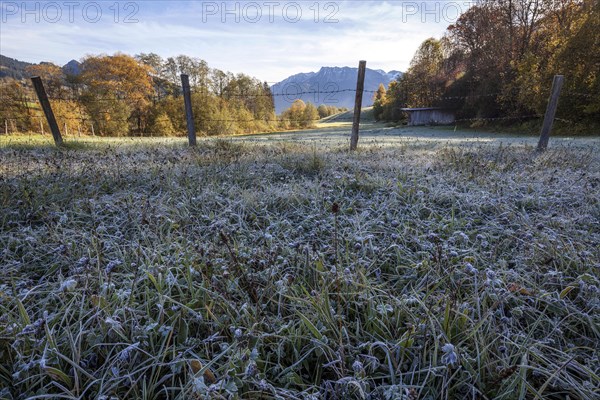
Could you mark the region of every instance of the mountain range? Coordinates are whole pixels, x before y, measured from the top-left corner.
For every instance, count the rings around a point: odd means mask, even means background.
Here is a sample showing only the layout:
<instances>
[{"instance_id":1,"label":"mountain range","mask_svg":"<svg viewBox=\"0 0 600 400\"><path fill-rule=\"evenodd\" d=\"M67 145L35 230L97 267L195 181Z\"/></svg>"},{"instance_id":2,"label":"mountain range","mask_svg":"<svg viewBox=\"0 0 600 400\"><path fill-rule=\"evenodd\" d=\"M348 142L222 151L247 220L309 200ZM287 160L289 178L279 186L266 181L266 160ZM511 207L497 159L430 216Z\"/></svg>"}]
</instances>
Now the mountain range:
<instances>
[{"instance_id":1,"label":"mountain range","mask_svg":"<svg viewBox=\"0 0 600 400\"><path fill-rule=\"evenodd\" d=\"M317 72L300 73L291 76L271 86L274 97L276 113L279 114L290 106L294 101L298 99L318 105L323 104L352 109L354 107L358 68L354 67L323 67ZM364 90L362 103L363 107L372 105L374 92L380 84L387 86L393 80L403 75L401 71L395 71L386 72L382 70L375 70L367 68L365 74Z\"/></svg>"}]
</instances>

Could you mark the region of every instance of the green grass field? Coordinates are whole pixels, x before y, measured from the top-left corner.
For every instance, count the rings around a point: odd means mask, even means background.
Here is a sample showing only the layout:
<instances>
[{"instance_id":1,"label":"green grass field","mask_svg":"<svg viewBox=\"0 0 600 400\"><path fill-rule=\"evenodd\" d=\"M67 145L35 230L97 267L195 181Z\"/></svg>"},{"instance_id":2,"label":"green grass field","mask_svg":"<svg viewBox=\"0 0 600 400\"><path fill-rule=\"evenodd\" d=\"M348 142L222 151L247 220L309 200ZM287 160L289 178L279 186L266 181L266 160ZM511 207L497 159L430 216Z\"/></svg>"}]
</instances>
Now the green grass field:
<instances>
[{"instance_id":1,"label":"green grass field","mask_svg":"<svg viewBox=\"0 0 600 400\"><path fill-rule=\"evenodd\" d=\"M440 128L392 128L366 123L356 153L348 153L348 123L321 125L320 130L200 140L197 149L186 148L184 138L152 139L66 138L66 149L54 149L48 136L0 136L0 399L411 399L599 399L600 393L600 139L552 138L547 153L535 153L536 138Z\"/></svg>"}]
</instances>

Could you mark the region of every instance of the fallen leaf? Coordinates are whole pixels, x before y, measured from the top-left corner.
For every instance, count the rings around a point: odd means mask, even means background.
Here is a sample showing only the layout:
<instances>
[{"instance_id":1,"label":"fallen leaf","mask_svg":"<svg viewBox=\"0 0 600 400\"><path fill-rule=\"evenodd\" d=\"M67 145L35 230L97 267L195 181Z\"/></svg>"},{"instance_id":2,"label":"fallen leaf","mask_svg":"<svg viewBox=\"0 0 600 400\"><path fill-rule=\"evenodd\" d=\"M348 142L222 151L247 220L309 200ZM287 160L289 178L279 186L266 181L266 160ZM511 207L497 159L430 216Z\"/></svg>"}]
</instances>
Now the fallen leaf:
<instances>
[{"instance_id":1,"label":"fallen leaf","mask_svg":"<svg viewBox=\"0 0 600 400\"><path fill-rule=\"evenodd\" d=\"M208 368L206 368L203 373L204 380L206 384L211 384L216 382L216 378L212 371ZM204 368L202 363L198 360L193 360L190 362L190 366L194 374L196 374Z\"/></svg>"},{"instance_id":2,"label":"fallen leaf","mask_svg":"<svg viewBox=\"0 0 600 400\"><path fill-rule=\"evenodd\" d=\"M566 288L561 291L560 296L559 294L560 299L564 299L575 287L573 286L567 286Z\"/></svg>"},{"instance_id":3,"label":"fallen leaf","mask_svg":"<svg viewBox=\"0 0 600 400\"><path fill-rule=\"evenodd\" d=\"M530 290L521 286L516 283L510 283L508 286L508 290L511 292L529 296L533 295L533 292Z\"/></svg>"}]
</instances>

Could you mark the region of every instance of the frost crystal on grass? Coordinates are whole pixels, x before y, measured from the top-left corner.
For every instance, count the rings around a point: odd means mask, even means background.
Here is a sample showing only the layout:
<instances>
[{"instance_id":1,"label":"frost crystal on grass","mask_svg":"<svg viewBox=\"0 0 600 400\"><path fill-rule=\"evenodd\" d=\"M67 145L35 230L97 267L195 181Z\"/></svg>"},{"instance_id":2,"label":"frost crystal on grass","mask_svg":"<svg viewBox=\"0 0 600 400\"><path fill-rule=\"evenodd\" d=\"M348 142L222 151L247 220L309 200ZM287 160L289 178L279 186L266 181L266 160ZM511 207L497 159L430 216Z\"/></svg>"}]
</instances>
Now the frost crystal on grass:
<instances>
[{"instance_id":1,"label":"frost crystal on grass","mask_svg":"<svg viewBox=\"0 0 600 400\"><path fill-rule=\"evenodd\" d=\"M173 273L169 270L165 279L166 283L170 286L174 286L177 282L177 279Z\"/></svg>"},{"instance_id":2,"label":"frost crystal on grass","mask_svg":"<svg viewBox=\"0 0 600 400\"><path fill-rule=\"evenodd\" d=\"M261 379L258 384L259 388L264 391L268 390L269 389L269 385L265 379Z\"/></svg>"},{"instance_id":3,"label":"frost crystal on grass","mask_svg":"<svg viewBox=\"0 0 600 400\"><path fill-rule=\"evenodd\" d=\"M158 325L158 323L157 322L153 322L148 324L144 327L144 331L149 332L153 331Z\"/></svg>"},{"instance_id":4,"label":"frost crystal on grass","mask_svg":"<svg viewBox=\"0 0 600 400\"><path fill-rule=\"evenodd\" d=\"M106 282L105 282L99 286L102 294L105 295L110 291L115 289L115 284L111 282L110 283Z\"/></svg>"},{"instance_id":5,"label":"frost crystal on grass","mask_svg":"<svg viewBox=\"0 0 600 400\"><path fill-rule=\"evenodd\" d=\"M473 275L477 274L478 271L477 270L471 263L467 262L466 264L465 262L465 271L469 274Z\"/></svg>"},{"instance_id":6,"label":"frost crystal on grass","mask_svg":"<svg viewBox=\"0 0 600 400\"><path fill-rule=\"evenodd\" d=\"M124 300L128 299L131 294L131 290L129 289L119 289L116 294L117 296L120 300Z\"/></svg>"},{"instance_id":7,"label":"frost crystal on grass","mask_svg":"<svg viewBox=\"0 0 600 400\"><path fill-rule=\"evenodd\" d=\"M199 376L194 378L192 384L193 390L195 394L200 395L206 395L208 392L209 388L205 383L204 378L203 376Z\"/></svg>"},{"instance_id":8,"label":"frost crystal on grass","mask_svg":"<svg viewBox=\"0 0 600 400\"><path fill-rule=\"evenodd\" d=\"M447 364L445 365L453 366L457 363L458 359L458 357L455 351L455 347L452 344L448 343L442 347L442 350L443 354L441 358L442 363Z\"/></svg>"},{"instance_id":9,"label":"frost crystal on grass","mask_svg":"<svg viewBox=\"0 0 600 400\"><path fill-rule=\"evenodd\" d=\"M245 371L245 376L249 378L251 378L257 376L259 372L256 362L252 360L248 364Z\"/></svg>"},{"instance_id":10,"label":"frost crystal on grass","mask_svg":"<svg viewBox=\"0 0 600 400\"><path fill-rule=\"evenodd\" d=\"M240 328L236 328L234 332L234 336L236 339L240 339L241 338L243 333L241 329Z\"/></svg>"},{"instance_id":11,"label":"frost crystal on grass","mask_svg":"<svg viewBox=\"0 0 600 400\"><path fill-rule=\"evenodd\" d=\"M490 269L486 269L486 276L487 278L484 285L493 287L500 286L502 282L497 277L497 276L496 272Z\"/></svg>"},{"instance_id":12,"label":"frost crystal on grass","mask_svg":"<svg viewBox=\"0 0 600 400\"><path fill-rule=\"evenodd\" d=\"M121 328L121 323L117 321L111 317L107 317L104 322L109 325L112 329L120 330Z\"/></svg>"},{"instance_id":13,"label":"frost crystal on grass","mask_svg":"<svg viewBox=\"0 0 600 400\"><path fill-rule=\"evenodd\" d=\"M121 260L111 260L107 265L105 269L105 272L107 275L112 273L114 269L123 264Z\"/></svg>"},{"instance_id":14,"label":"frost crystal on grass","mask_svg":"<svg viewBox=\"0 0 600 400\"><path fill-rule=\"evenodd\" d=\"M84 256L79 259L76 264L76 268L80 269L85 267L90 263L90 259L89 258Z\"/></svg>"},{"instance_id":15,"label":"frost crystal on grass","mask_svg":"<svg viewBox=\"0 0 600 400\"><path fill-rule=\"evenodd\" d=\"M167 336L169 335L173 328L170 326L165 325L161 325L158 330L158 331L161 335L166 337Z\"/></svg>"},{"instance_id":16,"label":"frost crystal on grass","mask_svg":"<svg viewBox=\"0 0 600 400\"><path fill-rule=\"evenodd\" d=\"M130 345L121 351L118 356L119 361L124 362L125 362L129 361L134 351L137 350L140 344L141 343L137 342L135 343Z\"/></svg>"},{"instance_id":17,"label":"frost crystal on grass","mask_svg":"<svg viewBox=\"0 0 600 400\"><path fill-rule=\"evenodd\" d=\"M26 325L19 334L25 336L35 334L43 327L44 321L43 319L39 319L34 322L34 323Z\"/></svg>"},{"instance_id":18,"label":"frost crystal on grass","mask_svg":"<svg viewBox=\"0 0 600 400\"><path fill-rule=\"evenodd\" d=\"M278 293L283 294L285 294L287 291L287 282L286 282L283 280L279 280L275 282L275 284L277 288Z\"/></svg>"},{"instance_id":19,"label":"frost crystal on grass","mask_svg":"<svg viewBox=\"0 0 600 400\"><path fill-rule=\"evenodd\" d=\"M388 314L393 312L393 308L391 305L387 304L378 304L377 307L377 312L382 315L384 316Z\"/></svg>"},{"instance_id":20,"label":"frost crystal on grass","mask_svg":"<svg viewBox=\"0 0 600 400\"><path fill-rule=\"evenodd\" d=\"M414 296L409 296L404 298L403 297L402 301L405 305L409 306L413 306L419 304L419 298Z\"/></svg>"},{"instance_id":21,"label":"frost crystal on grass","mask_svg":"<svg viewBox=\"0 0 600 400\"><path fill-rule=\"evenodd\" d=\"M455 235L456 239L463 243L468 243L469 241L469 237L465 233L461 231L457 231L454 235Z\"/></svg>"},{"instance_id":22,"label":"frost crystal on grass","mask_svg":"<svg viewBox=\"0 0 600 400\"><path fill-rule=\"evenodd\" d=\"M74 279L67 279L61 283L60 288L61 291L66 292L74 290L77 285L77 281Z\"/></svg>"}]
</instances>

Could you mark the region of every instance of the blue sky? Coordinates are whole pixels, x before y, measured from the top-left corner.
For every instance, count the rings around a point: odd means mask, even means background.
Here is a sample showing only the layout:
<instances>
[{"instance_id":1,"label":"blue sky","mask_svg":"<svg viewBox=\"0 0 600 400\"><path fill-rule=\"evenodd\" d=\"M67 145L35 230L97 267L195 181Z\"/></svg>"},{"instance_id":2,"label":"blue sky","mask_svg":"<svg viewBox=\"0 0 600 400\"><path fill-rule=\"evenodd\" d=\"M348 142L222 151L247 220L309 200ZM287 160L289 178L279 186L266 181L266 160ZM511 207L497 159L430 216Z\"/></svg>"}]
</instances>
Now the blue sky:
<instances>
[{"instance_id":1,"label":"blue sky","mask_svg":"<svg viewBox=\"0 0 600 400\"><path fill-rule=\"evenodd\" d=\"M68 0L64 1L0 1L0 54L30 62L51 61L61 65L74 58L79 59L88 54L124 52L132 55L142 52L154 52L165 57L183 54L204 59L211 66L236 73L243 72L269 82L276 82L296 73L318 70L322 66L357 66L359 59L366 59L368 68L390 70L405 70L419 44L428 37L440 37L458 15L471 5L465 1L255 1L89 1Z\"/></svg>"}]
</instances>

